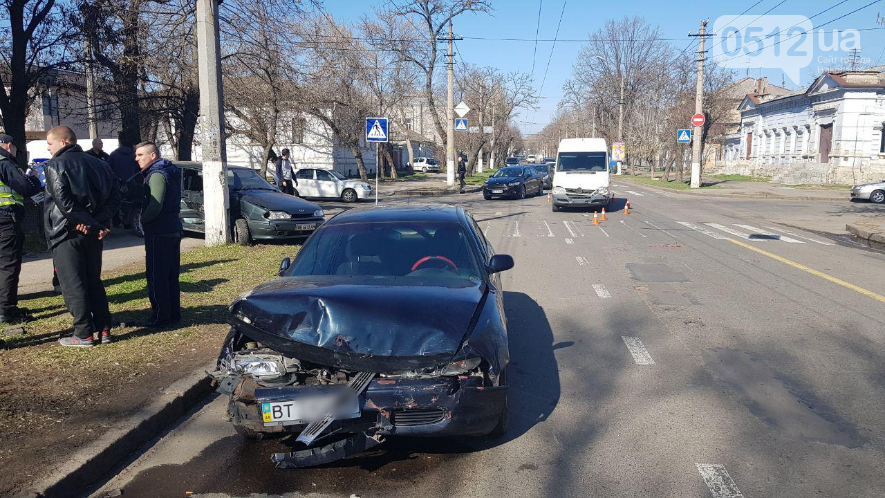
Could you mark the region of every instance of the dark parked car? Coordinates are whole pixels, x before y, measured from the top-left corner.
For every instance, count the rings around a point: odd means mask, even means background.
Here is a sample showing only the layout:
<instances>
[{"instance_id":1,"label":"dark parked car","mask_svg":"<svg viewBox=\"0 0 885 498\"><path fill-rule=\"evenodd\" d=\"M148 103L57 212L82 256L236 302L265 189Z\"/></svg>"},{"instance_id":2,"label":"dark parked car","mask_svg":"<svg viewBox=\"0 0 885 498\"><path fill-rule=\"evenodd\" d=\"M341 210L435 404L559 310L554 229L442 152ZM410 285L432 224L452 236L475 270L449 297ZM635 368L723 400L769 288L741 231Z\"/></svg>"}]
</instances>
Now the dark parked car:
<instances>
[{"instance_id":1,"label":"dark parked car","mask_svg":"<svg viewBox=\"0 0 885 498\"><path fill-rule=\"evenodd\" d=\"M483 186L483 195L486 200L492 199L494 197L505 197L522 199L529 195L543 195L543 179L540 177L532 166L513 166L500 169L485 182Z\"/></svg>"},{"instance_id":2,"label":"dark parked car","mask_svg":"<svg viewBox=\"0 0 885 498\"><path fill-rule=\"evenodd\" d=\"M230 394L228 416L238 432L248 438L295 433L308 449L273 455L279 467L300 467L327 463L378 444L384 435L437 436L503 434L506 430L508 341L499 273L513 267L511 256L496 255L471 216L459 207L398 207L349 211L332 218L313 235L292 262L284 258L279 278L250 290L230 306L231 331L225 340L214 376L222 393Z\"/></svg>"},{"instance_id":3,"label":"dark parked car","mask_svg":"<svg viewBox=\"0 0 885 498\"><path fill-rule=\"evenodd\" d=\"M238 244L248 245L254 240L296 240L308 238L325 220L323 210L317 205L281 192L265 180L253 169L241 167L228 167L227 180L230 198L230 220L233 238ZM176 162L182 173L182 196L180 216L184 230L199 233L205 232L202 164L195 162Z\"/></svg>"},{"instance_id":4,"label":"dark parked car","mask_svg":"<svg viewBox=\"0 0 885 498\"><path fill-rule=\"evenodd\" d=\"M533 166L536 172L542 179L542 184L544 189L552 189L552 182L553 174L551 166L548 164L544 164L542 165L537 165Z\"/></svg>"},{"instance_id":5,"label":"dark parked car","mask_svg":"<svg viewBox=\"0 0 885 498\"><path fill-rule=\"evenodd\" d=\"M520 159L516 157L509 157L505 159L505 165L510 166L516 165L520 164Z\"/></svg>"}]
</instances>

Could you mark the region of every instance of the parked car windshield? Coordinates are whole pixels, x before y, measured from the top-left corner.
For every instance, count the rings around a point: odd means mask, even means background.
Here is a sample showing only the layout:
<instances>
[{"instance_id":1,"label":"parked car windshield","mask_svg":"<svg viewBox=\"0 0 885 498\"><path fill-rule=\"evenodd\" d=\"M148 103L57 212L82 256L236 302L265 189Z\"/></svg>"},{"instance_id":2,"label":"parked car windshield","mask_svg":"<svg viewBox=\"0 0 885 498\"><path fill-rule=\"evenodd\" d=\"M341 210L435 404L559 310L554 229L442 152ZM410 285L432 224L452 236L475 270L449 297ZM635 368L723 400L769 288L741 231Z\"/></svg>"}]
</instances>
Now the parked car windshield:
<instances>
[{"instance_id":1,"label":"parked car windshield","mask_svg":"<svg viewBox=\"0 0 885 498\"><path fill-rule=\"evenodd\" d=\"M557 171L607 171L606 156L606 152L571 152L569 153L561 153L559 154Z\"/></svg>"},{"instance_id":2,"label":"parked car windshield","mask_svg":"<svg viewBox=\"0 0 885 498\"><path fill-rule=\"evenodd\" d=\"M505 162L507 164L513 165L514 164L519 164L519 159L511 157L512 158L507 158Z\"/></svg>"},{"instance_id":3,"label":"parked car windshield","mask_svg":"<svg viewBox=\"0 0 885 498\"><path fill-rule=\"evenodd\" d=\"M542 165L534 166L535 171L536 171L540 174L546 175L548 172L548 166L545 164L546 165Z\"/></svg>"},{"instance_id":4,"label":"parked car windshield","mask_svg":"<svg viewBox=\"0 0 885 498\"><path fill-rule=\"evenodd\" d=\"M227 171L227 180L230 188L234 190L278 190L265 180L261 178L255 170L239 168L229 168Z\"/></svg>"},{"instance_id":5,"label":"parked car windshield","mask_svg":"<svg viewBox=\"0 0 885 498\"><path fill-rule=\"evenodd\" d=\"M492 176L493 178L504 177L523 177L523 168L519 167L506 167L499 170Z\"/></svg>"},{"instance_id":6,"label":"parked car windshield","mask_svg":"<svg viewBox=\"0 0 885 498\"><path fill-rule=\"evenodd\" d=\"M443 278L481 280L481 274L470 247L469 239L460 224L450 223L378 222L380 223L334 225L322 227L312 236L296 258L288 276L334 276L402 277L420 286L423 280Z\"/></svg>"}]
</instances>

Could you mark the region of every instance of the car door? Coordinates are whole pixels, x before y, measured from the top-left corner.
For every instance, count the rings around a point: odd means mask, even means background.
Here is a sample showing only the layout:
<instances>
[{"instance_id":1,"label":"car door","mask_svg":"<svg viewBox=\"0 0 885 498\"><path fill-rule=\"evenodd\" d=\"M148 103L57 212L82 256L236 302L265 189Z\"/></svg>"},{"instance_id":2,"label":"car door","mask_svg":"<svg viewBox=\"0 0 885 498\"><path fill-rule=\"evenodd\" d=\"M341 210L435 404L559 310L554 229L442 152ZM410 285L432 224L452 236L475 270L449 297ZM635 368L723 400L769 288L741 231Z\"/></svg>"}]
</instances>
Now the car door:
<instances>
[{"instance_id":1,"label":"car door","mask_svg":"<svg viewBox=\"0 0 885 498\"><path fill-rule=\"evenodd\" d=\"M199 232L204 232L205 228L204 213L203 179L201 170L186 168L182 168L181 172L182 176L182 195L180 217L183 227L188 230Z\"/></svg>"},{"instance_id":2,"label":"car door","mask_svg":"<svg viewBox=\"0 0 885 498\"><path fill-rule=\"evenodd\" d=\"M539 181L538 176L533 168L524 168L523 175L525 180L526 190L531 193L535 192L539 187Z\"/></svg>"},{"instance_id":3,"label":"car door","mask_svg":"<svg viewBox=\"0 0 885 498\"><path fill-rule=\"evenodd\" d=\"M296 188L300 197L320 197L319 192L317 187L317 183L315 179L315 169L300 169L296 171L295 177L297 181Z\"/></svg>"},{"instance_id":4,"label":"car door","mask_svg":"<svg viewBox=\"0 0 885 498\"><path fill-rule=\"evenodd\" d=\"M316 182L319 193L319 197L328 198L337 198L341 196L340 181L327 171L321 170L316 170Z\"/></svg>"}]
</instances>

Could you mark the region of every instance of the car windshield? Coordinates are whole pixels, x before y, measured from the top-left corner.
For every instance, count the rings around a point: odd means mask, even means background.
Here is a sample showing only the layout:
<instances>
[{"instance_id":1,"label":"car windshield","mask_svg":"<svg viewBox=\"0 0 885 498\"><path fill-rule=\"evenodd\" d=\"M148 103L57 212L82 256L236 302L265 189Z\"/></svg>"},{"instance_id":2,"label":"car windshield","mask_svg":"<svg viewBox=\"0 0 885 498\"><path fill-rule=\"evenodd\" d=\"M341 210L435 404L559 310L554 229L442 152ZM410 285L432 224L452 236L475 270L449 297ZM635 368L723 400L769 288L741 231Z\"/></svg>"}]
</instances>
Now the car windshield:
<instances>
[{"instance_id":1,"label":"car windshield","mask_svg":"<svg viewBox=\"0 0 885 498\"><path fill-rule=\"evenodd\" d=\"M519 162L520 161L516 158L507 158L505 162L507 164L518 164Z\"/></svg>"},{"instance_id":2,"label":"car windshield","mask_svg":"<svg viewBox=\"0 0 885 498\"><path fill-rule=\"evenodd\" d=\"M326 226L317 231L298 254L288 276L334 276L401 277L420 286L423 281L442 278L480 280L481 274L470 247L469 239L460 225L452 223L397 222L380 222L363 224L346 224Z\"/></svg>"},{"instance_id":3,"label":"car windshield","mask_svg":"<svg viewBox=\"0 0 885 498\"><path fill-rule=\"evenodd\" d=\"M607 171L608 167L606 163L606 152L569 152L569 153L559 153L557 171Z\"/></svg>"},{"instance_id":4,"label":"car windshield","mask_svg":"<svg viewBox=\"0 0 885 498\"><path fill-rule=\"evenodd\" d=\"M543 165L534 166L534 169L539 173L543 174L547 174L547 164Z\"/></svg>"},{"instance_id":5,"label":"car windshield","mask_svg":"<svg viewBox=\"0 0 885 498\"><path fill-rule=\"evenodd\" d=\"M256 171L250 169L234 168L227 169L227 180L230 188L234 190L279 190L260 177Z\"/></svg>"},{"instance_id":6,"label":"car windshield","mask_svg":"<svg viewBox=\"0 0 885 498\"><path fill-rule=\"evenodd\" d=\"M340 180L346 180L346 177L342 174L340 172L329 170L327 170L328 173L332 175L336 178Z\"/></svg>"},{"instance_id":7,"label":"car windshield","mask_svg":"<svg viewBox=\"0 0 885 498\"><path fill-rule=\"evenodd\" d=\"M499 170L492 176L493 178L508 177L523 177L523 168L519 167L512 167L506 168L506 167Z\"/></svg>"}]
</instances>

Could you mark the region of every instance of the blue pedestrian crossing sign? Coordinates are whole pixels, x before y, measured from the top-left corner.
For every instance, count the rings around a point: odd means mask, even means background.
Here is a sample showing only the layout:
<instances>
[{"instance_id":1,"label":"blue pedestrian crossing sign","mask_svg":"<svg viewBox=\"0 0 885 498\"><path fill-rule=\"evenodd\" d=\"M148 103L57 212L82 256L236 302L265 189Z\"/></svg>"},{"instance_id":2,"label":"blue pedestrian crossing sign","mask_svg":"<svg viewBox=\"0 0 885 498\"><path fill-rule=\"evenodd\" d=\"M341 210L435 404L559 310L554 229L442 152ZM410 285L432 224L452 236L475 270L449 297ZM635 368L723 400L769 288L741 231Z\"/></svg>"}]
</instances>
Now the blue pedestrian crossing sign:
<instances>
[{"instance_id":1,"label":"blue pedestrian crossing sign","mask_svg":"<svg viewBox=\"0 0 885 498\"><path fill-rule=\"evenodd\" d=\"M692 132L690 129L679 129L677 132L677 143L691 143Z\"/></svg>"},{"instance_id":2,"label":"blue pedestrian crossing sign","mask_svg":"<svg viewBox=\"0 0 885 498\"><path fill-rule=\"evenodd\" d=\"M380 117L371 117L366 119L366 142L388 142L388 119Z\"/></svg>"},{"instance_id":3,"label":"blue pedestrian crossing sign","mask_svg":"<svg viewBox=\"0 0 885 498\"><path fill-rule=\"evenodd\" d=\"M456 118L455 121L455 128L454 126L455 131L468 131L468 119L466 118Z\"/></svg>"}]
</instances>

